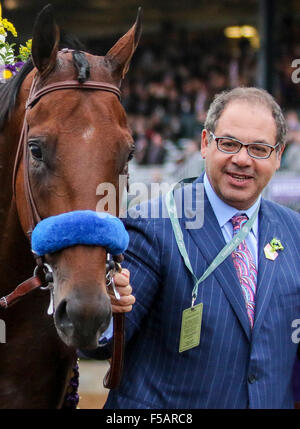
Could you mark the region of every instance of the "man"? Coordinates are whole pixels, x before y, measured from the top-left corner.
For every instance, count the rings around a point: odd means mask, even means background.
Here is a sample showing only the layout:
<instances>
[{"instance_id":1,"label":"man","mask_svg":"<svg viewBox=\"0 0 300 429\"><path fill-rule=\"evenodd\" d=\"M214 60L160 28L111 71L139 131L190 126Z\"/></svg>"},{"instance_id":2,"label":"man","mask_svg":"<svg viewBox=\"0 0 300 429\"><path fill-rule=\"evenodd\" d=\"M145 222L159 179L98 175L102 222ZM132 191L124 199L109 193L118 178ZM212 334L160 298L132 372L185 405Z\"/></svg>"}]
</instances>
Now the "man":
<instances>
[{"instance_id":1,"label":"man","mask_svg":"<svg viewBox=\"0 0 300 429\"><path fill-rule=\"evenodd\" d=\"M175 409L208 408L293 408L292 373L298 345L293 334L293 321L300 316L300 266L299 262L300 216L295 212L263 199L261 194L280 164L285 142L286 126L281 110L271 96L262 90L251 88L237 88L217 96L210 107L202 135L201 153L206 162L206 174L184 188L194 198L186 204L194 204L196 184L204 184L203 225L187 228L189 219L184 209L179 222L191 267L184 258L184 250L173 230L170 218L164 216L151 218L150 209L165 208L165 198L145 204L127 216L126 225L130 235L130 244L123 264L131 274L131 283L136 301L131 312L126 314L126 346L123 378L119 389L110 391L105 408L152 408ZM195 280L200 278L217 256L219 265L196 287ZM229 254L217 255L236 237L240 240ZM183 200L182 188L173 192L178 213ZM182 318L184 309L190 311L195 310L196 324ZM250 232L243 237L242 225L246 222L251 225ZM134 302L127 288L127 304Z\"/></svg>"}]
</instances>

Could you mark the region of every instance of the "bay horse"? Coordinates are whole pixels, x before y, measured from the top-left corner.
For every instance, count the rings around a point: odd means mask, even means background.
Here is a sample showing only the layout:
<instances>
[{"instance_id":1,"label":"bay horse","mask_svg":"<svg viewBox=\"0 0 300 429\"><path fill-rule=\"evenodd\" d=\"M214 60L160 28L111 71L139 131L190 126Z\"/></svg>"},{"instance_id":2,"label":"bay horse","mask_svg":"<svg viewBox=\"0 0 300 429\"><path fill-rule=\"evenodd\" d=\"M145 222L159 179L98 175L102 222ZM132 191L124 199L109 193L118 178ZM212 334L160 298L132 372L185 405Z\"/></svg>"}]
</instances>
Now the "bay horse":
<instances>
[{"instance_id":1,"label":"bay horse","mask_svg":"<svg viewBox=\"0 0 300 429\"><path fill-rule=\"evenodd\" d=\"M140 37L141 23L140 13L131 29L103 56L92 55L79 50L60 49L60 31L55 21L51 5L47 5L38 15L33 29L32 46L32 57L33 69L26 63L18 74L0 86L0 181L1 185L0 204L0 297L10 294L17 285L32 276L35 265L29 240L33 222L63 213L79 210L95 210L99 198L96 194L96 187L102 182L112 183L118 192L118 176L124 173L134 148L131 133L127 125L125 112L118 98L120 85L127 71ZM46 262L52 268L55 313L54 318L46 314L49 303L49 292L40 288L33 291L4 311L0 310L0 318L6 325L6 343L0 343L0 409L46 409L62 407L76 358L76 348L87 349L97 347L99 335L108 327L111 316L111 306L106 287L106 249L99 246L76 245L45 256ZM23 149L19 148L25 112L27 124L27 132ZM26 104L30 93L39 91L41 95L33 99L30 105ZM35 210L29 205L26 186L29 186Z\"/></svg>"}]
</instances>

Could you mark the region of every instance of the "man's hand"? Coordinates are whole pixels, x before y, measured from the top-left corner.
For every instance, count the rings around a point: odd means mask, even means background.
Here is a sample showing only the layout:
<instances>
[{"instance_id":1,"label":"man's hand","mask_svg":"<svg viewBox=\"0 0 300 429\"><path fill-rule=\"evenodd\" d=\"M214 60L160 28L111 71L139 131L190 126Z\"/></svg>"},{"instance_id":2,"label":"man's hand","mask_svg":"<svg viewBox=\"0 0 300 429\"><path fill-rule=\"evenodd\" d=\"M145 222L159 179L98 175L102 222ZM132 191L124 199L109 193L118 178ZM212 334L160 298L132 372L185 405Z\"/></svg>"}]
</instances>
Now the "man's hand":
<instances>
[{"instance_id":1,"label":"man's hand","mask_svg":"<svg viewBox=\"0 0 300 429\"><path fill-rule=\"evenodd\" d=\"M132 294L132 288L129 283L130 274L127 269L122 269L121 273L117 273L113 276L116 288L120 295L120 300L116 299L111 289L109 289L108 293L111 300L112 312L115 313L130 312L134 303L135 303L135 298Z\"/></svg>"}]
</instances>

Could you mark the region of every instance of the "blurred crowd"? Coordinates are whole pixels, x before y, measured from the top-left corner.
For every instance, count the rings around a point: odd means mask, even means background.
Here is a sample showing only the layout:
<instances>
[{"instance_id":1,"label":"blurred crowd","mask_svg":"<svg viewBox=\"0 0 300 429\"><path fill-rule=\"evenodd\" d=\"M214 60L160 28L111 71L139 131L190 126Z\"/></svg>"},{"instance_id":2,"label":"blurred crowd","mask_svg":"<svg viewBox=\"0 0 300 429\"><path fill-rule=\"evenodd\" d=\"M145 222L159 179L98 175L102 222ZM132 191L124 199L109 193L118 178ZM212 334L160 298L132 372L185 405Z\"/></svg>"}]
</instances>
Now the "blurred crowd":
<instances>
[{"instance_id":1,"label":"blurred crowd","mask_svg":"<svg viewBox=\"0 0 300 429\"><path fill-rule=\"evenodd\" d=\"M287 121L288 129L288 134L287 145L283 156L281 168L283 170L288 170L294 172L300 173L300 127L299 114L297 110L287 110L285 116Z\"/></svg>"},{"instance_id":2,"label":"blurred crowd","mask_svg":"<svg viewBox=\"0 0 300 429\"><path fill-rule=\"evenodd\" d=\"M128 114L129 124L133 132L136 146L135 159L136 166L163 166L171 176L199 174L203 168L200 152L200 140L207 109L216 93L240 85L246 86L257 85L258 65L258 50L252 46L248 39L230 40L225 37L223 31L199 33L190 31L174 29L166 23L160 32L149 36L145 35L135 55L122 88L122 102ZM300 84L295 84L291 77L294 70L291 65L294 58L300 58L300 46L285 43L276 45L278 50L274 67L275 81L274 96L285 111L289 127L288 145L283 160L282 169L290 169L300 172L300 124L299 120L300 98Z\"/></svg>"},{"instance_id":3,"label":"blurred crowd","mask_svg":"<svg viewBox=\"0 0 300 429\"><path fill-rule=\"evenodd\" d=\"M185 156L189 156L195 151L199 151L200 138L207 109L215 94L228 88L238 85L251 85L255 83L255 54L246 41L241 42L234 55L224 48L224 38L222 34L215 36L213 50L211 39L202 35L190 33L183 31L172 31L166 26L161 34L148 40L144 38L142 46L138 51L122 89L122 101L129 117L129 122L135 138L136 146L135 160L140 165L162 165L169 161L170 157L180 165L184 160ZM219 36L223 43L217 42Z\"/></svg>"}]
</instances>

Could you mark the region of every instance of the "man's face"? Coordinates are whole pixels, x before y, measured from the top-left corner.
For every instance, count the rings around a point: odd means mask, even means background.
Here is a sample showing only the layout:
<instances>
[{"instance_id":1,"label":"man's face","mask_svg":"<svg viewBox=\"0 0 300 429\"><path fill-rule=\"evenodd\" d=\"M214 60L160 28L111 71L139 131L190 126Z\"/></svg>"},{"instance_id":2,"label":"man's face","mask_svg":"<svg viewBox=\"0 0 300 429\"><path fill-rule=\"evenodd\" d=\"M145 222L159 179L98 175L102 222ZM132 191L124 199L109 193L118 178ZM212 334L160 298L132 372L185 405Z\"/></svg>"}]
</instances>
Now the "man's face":
<instances>
[{"instance_id":1,"label":"man's face","mask_svg":"<svg viewBox=\"0 0 300 429\"><path fill-rule=\"evenodd\" d=\"M203 130L202 135L201 153L206 162L206 172L209 180L217 195L227 204L240 210L245 210L252 206L275 172L280 166L280 162L283 149L273 151L268 159L255 159L250 157L247 152L247 148L243 147L237 154L227 154L218 150L216 143L208 134L207 130ZM217 137L224 136L233 137L245 143L252 143L256 142L267 143L274 146L276 143L276 124L271 112L264 106L256 104L251 104L246 101L237 100L229 103L225 108L217 123L214 133Z\"/></svg>"}]
</instances>

